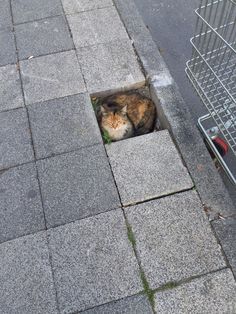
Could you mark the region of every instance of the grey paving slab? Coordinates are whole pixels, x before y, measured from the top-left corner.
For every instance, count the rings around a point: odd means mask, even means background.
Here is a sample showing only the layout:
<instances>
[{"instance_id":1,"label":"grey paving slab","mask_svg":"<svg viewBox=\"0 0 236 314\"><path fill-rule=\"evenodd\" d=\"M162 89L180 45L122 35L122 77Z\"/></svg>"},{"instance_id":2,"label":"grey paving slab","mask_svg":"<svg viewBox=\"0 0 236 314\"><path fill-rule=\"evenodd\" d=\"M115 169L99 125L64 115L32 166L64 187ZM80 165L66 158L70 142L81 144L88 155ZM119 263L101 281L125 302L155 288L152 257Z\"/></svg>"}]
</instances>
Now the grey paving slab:
<instances>
[{"instance_id":1,"label":"grey paving slab","mask_svg":"<svg viewBox=\"0 0 236 314\"><path fill-rule=\"evenodd\" d=\"M224 313L231 314L236 313L236 284L233 275L229 269L218 272L202 277L180 286L174 289L157 293L155 297L156 309L157 313L167 314L171 313L176 314L209 314L207 313L216 314Z\"/></svg>"},{"instance_id":2,"label":"grey paving slab","mask_svg":"<svg viewBox=\"0 0 236 314\"><path fill-rule=\"evenodd\" d=\"M38 21L16 25L15 29L17 45L19 56L20 59L25 59L31 56L37 56L73 49L74 45L71 37L69 31L65 18L62 16L56 16L58 17L49 18Z\"/></svg>"},{"instance_id":3,"label":"grey paving slab","mask_svg":"<svg viewBox=\"0 0 236 314\"><path fill-rule=\"evenodd\" d=\"M79 313L84 314L136 314L153 314L153 312L150 304L146 296L142 295L136 295L138 296L127 297L127 298L116 301L97 307L81 312Z\"/></svg>"},{"instance_id":4,"label":"grey paving slab","mask_svg":"<svg viewBox=\"0 0 236 314\"><path fill-rule=\"evenodd\" d=\"M0 53L0 66L7 65L7 64L16 63L16 49L15 45L14 36L12 32L10 30L6 29L7 30L0 30L0 48L1 46Z\"/></svg>"},{"instance_id":5,"label":"grey paving slab","mask_svg":"<svg viewBox=\"0 0 236 314\"><path fill-rule=\"evenodd\" d=\"M45 0L12 0L12 5L13 19L15 24L20 23L31 21L44 18L63 14L62 6L60 0L49 0L51 1Z\"/></svg>"},{"instance_id":6,"label":"grey paving slab","mask_svg":"<svg viewBox=\"0 0 236 314\"><path fill-rule=\"evenodd\" d=\"M217 221L213 221L212 224L219 240L221 244L229 262L230 266L231 266L234 273L236 276L236 218L228 218L226 219L222 219Z\"/></svg>"},{"instance_id":7,"label":"grey paving slab","mask_svg":"<svg viewBox=\"0 0 236 314\"><path fill-rule=\"evenodd\" d=\"M121 41L81 48L77 52L87 86L89 92L93 94L106 91L113 91L132 88L137 88L143 86L145 82L145 79L140 68L132 46L129 40L123 40Z\"/></svg>"},{"instance_id":8,"label":"grey paving slab","mask_svg":"<svg viewBox=\"0 0 236 314\"><path fill-rule=\"evenodd\" d=\"M16 65L5 65L7 66L0 67L0 96L1 94L0 101L0 112L6 110L14 109L16 108L23 107L24 103L23 101L23 97L21 89L21 85L18 71Z\"/></svg>"},{"instance_id":9,"label":"grey paving slab","mask_svg":"<svg viewBox=\"0 0 236 314\"><path fill-rule=\"evenodd\" d=\"M49 255L46 237L44 233L41 232L35 235L26 236L18 239L6 242L0 245L0 262L1 266L0 271L0 294L1 314L7 314L11 313L24 314L28 313L33 314L57 314L55 296L55 292L53 286L52 274L49 259Z\"/></svg>"},{"instance_id":10,"label":"grey paving slab","mask_svg":"<svg viewBox=\"0 0 236 314\"><path fill-rule=\"evenodd\" d=\"M191 188L193 184L187 170L183 165L181 159L167 130L153 133L106 145L106 148L122 202L125 205L133 204L173 193Z\"/></svg>"},{"instance_id":11,"label":"grey paving slab","mask_svg":"<svg viewBox=\"0 0 236 314\"><path fill-rule=\"evenodd\" d=\"M85 217L90 216L116 208L120 205L118 195L104 149L102 145L96 145L96 146L84 148L76 152L58 156L37 162L46 218L47 226L51 227L80 219Z\"/></svg>"},{"instance_id":12,"label":"grey paving slab","mask_svg":"<svg viewBox=\"0 0 236 314\"><path fill-rule=\"evenodd\" d=\"M55 282L59 304L60 313L70 313L83 310L138 293L143 289L139 274L139 268L131 245L127 237L127 230L121 209L102 214L70 224L49 230L49 243L51 250Z\"/></svg>"},{"instance_id":13,"label":"grey paving slab","mask_svg":"<svg viewBox=\"0 0 236 314\"><path fill-rule=\"evenodd\" d=\"M10 8L10 0L1 0L0 3L0 29L4 29L8 28L8 29L12 28L12 20Z\"/></svg>"},{"instance_id":14,"label":"grey paving slab","mask_svg":"<svg viewBox=\"0 0 236 314\"><path fill-rule=\"evenodd\" d=\"M54 155L60 153L67 152L78 149L82 147L90 146L95 144L102 143L101 135L90 99L87 94L81 94L48 101L29 106L29 114L31 127L36 155L37 158L41 158Z\"/></svg>"},{"instance_id":15,"label":"grey paving slab","mask_svg":"<svg viewBox=\"0 0 236 314\"><path fill-rule=\"evenodd\" d=\"M28 164L26 165L10 169L0 173L0 242L2 242L31 233L33 233L45 229L45 224L38 183L37 178L36 169L34 164Z\"/></svg>"},{"instance_id":16,"label":"grey paving slab","mask_svg":"<svg viewBox=\"0 0 236 314\"><path fill-rule=\"evenodd\" d=\"M67 16L67 17L73 37L74 43L77 48L111 42L112 41L116 41L120 39L128 39L128 36L123 24L120 19L118 13L114 7L105 8L71 15Z\"/></svg>"},{"instance_id":17,"label":"grey paving slab","mask_svg":"<svg viewBox=\"0 0 236 314\"><path fill-rule=\"evenodd\" d=\"M30 104L51 99L58 98L83 92L85 92L85 87L83 79L75 53L75 51L66 51L68 52L63 52L22 61L20 63L24 91L26 104Z\"/></svg>"},{"instance_id":18,"label":"grey paving slab","mask_svg":"<svg viewBox=\"0 0 236 314\"><path fill-rule=\"evenodd\" d=\"M62 2L64 9L65 13L68 14L80 12L102 8L112 6L113 4L112 0L62 0Z\"/></svg>"},{"instance_id":19,"label":"grey paving slab","mask_svg":"<svg viewBox=\"0 0 236 314\"><path fill-rule=\"evenodd\" d=\"M136 240L137 250L143 269L150 284L151 288L157 288L169 282L177 281L202 274L222 268L226 266L220 247L215 238L211 230L210 225L204 212L196 192L189 191L170 196L153 201L148 202L126 209L127 218L132 228Z\"/></svg>"},{"instance_id":20,"label":"grey paving slab","mask_svg":"<svg viewBox=\"0 0 236 314\"><path fill-rule=\"evenodd\" d=\"M34 160L34 156L32 147L28 121L26 111L25 109L18 109L0 113L0 170L6 168L24 163L29 162Z\"/></svg>"}]
</instances>

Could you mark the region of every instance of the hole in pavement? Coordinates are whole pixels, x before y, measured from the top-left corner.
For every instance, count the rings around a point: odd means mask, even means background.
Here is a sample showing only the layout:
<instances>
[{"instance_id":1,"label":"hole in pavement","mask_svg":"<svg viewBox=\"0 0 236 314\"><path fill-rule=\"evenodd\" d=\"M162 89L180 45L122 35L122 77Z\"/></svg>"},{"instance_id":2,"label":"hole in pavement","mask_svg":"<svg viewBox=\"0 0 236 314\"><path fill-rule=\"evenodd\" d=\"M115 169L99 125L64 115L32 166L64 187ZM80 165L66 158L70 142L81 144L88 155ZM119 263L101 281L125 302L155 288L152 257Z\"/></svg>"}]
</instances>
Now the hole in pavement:
<instances>
[{"instance_id":1,"label":"hole in pavement","mask_svg":"<svg viewBox=\"0 0 236 314\"><path fill-rule=\"evenodd\" d=\"M156 104L151 99L149 89L146 85L145 87L138 89L115 93L104 97L91 97L91 101L95 112L100 130L105 144L137 136L142 135L161 130L160 123L157 116Z\"/></svg>"}]
</instances>

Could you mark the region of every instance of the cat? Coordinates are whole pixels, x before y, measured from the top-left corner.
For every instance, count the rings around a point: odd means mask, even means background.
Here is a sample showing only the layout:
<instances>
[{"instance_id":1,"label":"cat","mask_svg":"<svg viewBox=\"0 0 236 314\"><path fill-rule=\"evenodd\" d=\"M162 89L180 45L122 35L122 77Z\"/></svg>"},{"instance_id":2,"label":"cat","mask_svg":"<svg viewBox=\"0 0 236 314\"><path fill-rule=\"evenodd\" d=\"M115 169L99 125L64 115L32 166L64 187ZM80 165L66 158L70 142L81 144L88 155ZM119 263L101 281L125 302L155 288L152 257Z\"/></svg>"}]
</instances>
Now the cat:
<instances>
[{"instance_id":1,"label":"cat","mask_svg":"<svg viewBox=\"0 0 236 314\"><path fill-rule=\"evenodd\" d=\"M108 96L101 101L100 107L98 111L98 120L100 128L103 132L107 132L111 141L116 141L139 135L145 134L150 132L153 130L156 119L156 108L154 104L151 100L137 92L121 92L112 96Z\"/></svg>"}]
</instances>

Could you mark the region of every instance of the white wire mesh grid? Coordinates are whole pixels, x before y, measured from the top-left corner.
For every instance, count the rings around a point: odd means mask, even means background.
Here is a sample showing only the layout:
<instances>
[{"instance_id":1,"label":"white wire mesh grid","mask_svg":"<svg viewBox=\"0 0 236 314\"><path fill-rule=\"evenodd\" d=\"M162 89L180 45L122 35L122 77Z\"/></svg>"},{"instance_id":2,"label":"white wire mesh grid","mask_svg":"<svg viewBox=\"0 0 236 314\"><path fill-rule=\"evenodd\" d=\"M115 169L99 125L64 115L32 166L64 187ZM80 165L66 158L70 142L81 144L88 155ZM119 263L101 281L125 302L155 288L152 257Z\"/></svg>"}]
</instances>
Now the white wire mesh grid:
<instances>
[{"instance_id":1,"label":"white wire mesh grid","mask_svg":"<svg viewBox=\"0 0 236 314\"><path fill-rule=\"evenodd\" d=\"M236 0L202 0L199 8L195 11L197 15L197 22L195 36L190 40L193 47L192 59L187 62L186 73L200 96L209 112L236 156Z\"/></svg>"}]
</instances>

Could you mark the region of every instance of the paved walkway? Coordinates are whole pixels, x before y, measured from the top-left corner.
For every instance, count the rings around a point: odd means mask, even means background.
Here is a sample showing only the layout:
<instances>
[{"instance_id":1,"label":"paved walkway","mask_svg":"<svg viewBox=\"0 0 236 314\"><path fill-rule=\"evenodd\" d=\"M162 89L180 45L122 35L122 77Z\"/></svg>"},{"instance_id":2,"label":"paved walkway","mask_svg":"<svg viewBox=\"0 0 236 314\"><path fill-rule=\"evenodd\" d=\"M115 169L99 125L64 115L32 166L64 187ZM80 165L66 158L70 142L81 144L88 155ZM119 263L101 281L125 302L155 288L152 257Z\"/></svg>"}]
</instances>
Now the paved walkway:
<instances>
[{"instance_id":1,"label":"paved walkway","mask_svg":"<svg viewBox=\"0 0 236 314\"><path fill-rule=\"evenodd\" d=\"M154 313L236 313L236 287L235 280L222 251L213 233L191 178L167 130L162 131L104 146L90 100L90 95L97 95L115 90L143 86L145 79L128 35L111 0L38 0L1 0L0 5L0 245L0 314L99 313L149 314Z\"/></svg>"}]
</instances>

